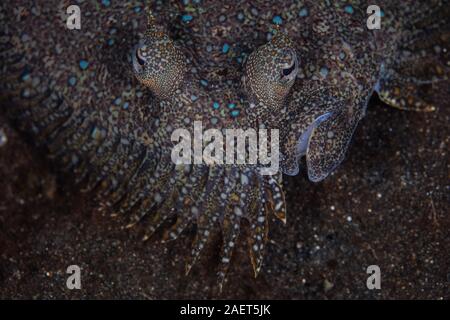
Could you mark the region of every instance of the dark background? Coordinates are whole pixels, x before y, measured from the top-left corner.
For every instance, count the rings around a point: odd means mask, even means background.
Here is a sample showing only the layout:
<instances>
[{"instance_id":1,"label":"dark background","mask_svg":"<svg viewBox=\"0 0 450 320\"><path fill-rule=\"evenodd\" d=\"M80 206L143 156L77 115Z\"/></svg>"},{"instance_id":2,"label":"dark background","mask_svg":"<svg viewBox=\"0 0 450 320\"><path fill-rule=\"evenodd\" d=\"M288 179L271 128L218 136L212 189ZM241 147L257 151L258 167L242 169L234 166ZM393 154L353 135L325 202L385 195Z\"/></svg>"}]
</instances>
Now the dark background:
<instances>
[{"instance_id":1,"label":"dark background","mask_svg":"<svg viewBox=\"0 0 450 320\"><path fill-rule=\"evenodd\" d=\"M81 298L196 299L212 298L259 299L337 299L342 298L449 299L450 268L449 247L449 137L448 86L443 85L440 109L433 113L404 112L384 105L374 98L354 137L346 159L334 174L321 183L310 183L302 172L298 177L286 177L288 220L286 227L276 220L271 221L270 242L267 248L263 270L255 280L244 244L237 248L229 275L222 294L215 292L216 270L221 239L219 235L208 246L204 256L194 267L189 276L184 276L184 257L193 238L195 229L191 228L177 241L163 245L155 241L142 243L133 230L124 230L122 217L112 218L94 195L81 193L71 182L71 177L59 174L41 150L37 150L0 115L0 127L9 139L0 149L0 298ZM66 267L77 263L82 269L82 289L71 291L66 288ZM381 267L381 290L368 290L366 286L366 267L373 264Z\"/></svg>"}]
</instances>

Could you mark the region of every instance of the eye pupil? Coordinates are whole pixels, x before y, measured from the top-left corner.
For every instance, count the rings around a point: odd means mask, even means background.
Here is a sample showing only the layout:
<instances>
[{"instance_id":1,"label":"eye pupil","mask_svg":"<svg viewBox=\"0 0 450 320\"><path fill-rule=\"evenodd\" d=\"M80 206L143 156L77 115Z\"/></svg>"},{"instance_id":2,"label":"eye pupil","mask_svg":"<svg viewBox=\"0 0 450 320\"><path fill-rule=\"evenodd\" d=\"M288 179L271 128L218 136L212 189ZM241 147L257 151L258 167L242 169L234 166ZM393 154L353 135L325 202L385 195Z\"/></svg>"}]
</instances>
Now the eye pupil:
<instances>
[{"instance_id":1,"label":"eye pupil","mask_svg":"<svg viewBox=\"0 0 450 320\"><path fill-rule=\"evenodd\" d=\"M296 68L296 64L294 62L291 67L287 68L282 70L283 76L287 76L291 74L295 69Z\"/></svg>"},{"instance_id":2,"label":"eye pupil","mask_svg":"<svg viewBox=\"0 0 450 320\"><path fill-rule=\"evenodd\" d=\"M145 64L145 60L142 59L140 53L139 55L139 50L136 50L136 58L138 62L140 65L144 65Z\"/></svg>"}]
</instances>

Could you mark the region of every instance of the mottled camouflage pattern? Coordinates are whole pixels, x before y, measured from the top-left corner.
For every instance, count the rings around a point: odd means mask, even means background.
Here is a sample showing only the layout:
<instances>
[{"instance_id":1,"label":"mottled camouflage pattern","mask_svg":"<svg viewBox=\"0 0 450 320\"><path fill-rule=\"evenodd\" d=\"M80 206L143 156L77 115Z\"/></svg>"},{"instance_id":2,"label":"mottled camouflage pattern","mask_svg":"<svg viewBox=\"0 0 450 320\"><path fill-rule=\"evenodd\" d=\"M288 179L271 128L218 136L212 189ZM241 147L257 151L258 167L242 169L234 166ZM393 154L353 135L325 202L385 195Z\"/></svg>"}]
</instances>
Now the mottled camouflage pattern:
<instances>
[{"instance_id":1,"label":"mottled camouflage pattern","mask_svg":"<svg viewBox=\"0 0 450 320\"><path fill-rule=\"evenodd\" d=\"M286 216L281 173L274 176L260 176L257 165L213 166L175 166L169 157L174 143L169 140L173 130L182 127L192 129L193 120L202 120L205 129L265 127L280 130L282 172L293 176L299 172L299 158L305 154L309 179L313 181L323 180L342 160L352 135L374 91L385 101L399 108L429 111L433 109L431 97L422 93L435 82L449 79L449 6L447 1L377 1L383 12L380 30L368 30L366 26L368 1L227 1L153 1L145 11L141 2L116 1L106 2L80 1L82 30L69 30L65 27L66 11L71 1L4 1L1 5L0 19L2 26L0 37L1 78L2 104L20 129L33 134L37 144L47 147L50 154L67 170L73 171L75 180L86 190L102 195L114 211L130 216L130 226L144 226L147 240L163 223L177 219L164 235L164 240L175 239L191 222L197 225L197 233L187 263L187 273L199 256L215 225L220 225L223 237L219 282L223 281L244 219L249 222L248 241L250 256L256 275L261 267L268 234L268 219L272 213L285 222ZM286 75L295 74L296 78L282 82L283 70L293 67ZM146 73L136 72L136 62L146 64ZM149 10L154 15L148 27L146 21ZM144 42L146 49L136 54Z\"/></svg>"}]
</instances>

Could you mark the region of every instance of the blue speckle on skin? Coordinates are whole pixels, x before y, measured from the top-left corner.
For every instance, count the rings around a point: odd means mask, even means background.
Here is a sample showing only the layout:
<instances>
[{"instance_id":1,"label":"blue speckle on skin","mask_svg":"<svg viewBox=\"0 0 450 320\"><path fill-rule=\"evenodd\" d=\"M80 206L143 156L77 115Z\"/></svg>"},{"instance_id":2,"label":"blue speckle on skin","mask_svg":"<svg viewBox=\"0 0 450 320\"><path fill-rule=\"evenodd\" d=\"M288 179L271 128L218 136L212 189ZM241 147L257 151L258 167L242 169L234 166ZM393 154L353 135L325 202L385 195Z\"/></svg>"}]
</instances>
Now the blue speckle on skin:
<instances>
[{"instance_id":1,"label":"blue speckle on skin","mask_svg":"<svg viewBox=\"0 0 450 320\"><path fill-rule=\"evenodd\" d=\"M191 95L191 100L193 101L195 101L199 98L195 95Z\"/></svg>"},{"instance_id":2,"label":"blue speckle on skin","mask_svg":"<svg viewBox=\"0 0 450 320\"><path fill-rule=\"evenodd\" d=\"M226 54L228 52L230 47L229 44L225 43L222 48L222 53Z\"/></svg>"},{"instance_id":3,"label":"blue speckle on skin","mask_svg":"<svg viewBox=\"0 0 450 320\"><path fill-rule=\"evenodd\" d=\"M214 102L213 104L213 108L216 110L219 109L220 105L218 102Z\"/></svg>"},{"instance_id":4,"label":"blue speckle on skin","mask_svg":"<svg viewBox=\"0 0 450 320\"><path fill-rule=\"evenodd\" d=\"M374 91L379 92L380 92L381 87L380 80L378 80L374 86Z\"/></svg>"},{"instance_id":5,"label":"blue speckle on skin","mask_svg":"<svg viewBox=\"0 0 450 320\"><path fill-rule=\"evenodd\" d=\"M204 79L203 79L201 80L200 81L201 85L206 87L208 85L208 81Z\"/></svg>"},{"instance_id":6,"label":"blue speckle on skin","mask_svg":"<svg viewBox=\"0 0 450 320\"><path fill-rule=\"evenodd\" d=\"M236 106L236 104L234 103L229 103L228 106L229 109L234 109Z\"/></svg>"},{"instance_id":7,"label":"blue speckle on skin","mask_svg":"<svg viewBox=\"0 0 450 320\"><path fill-rule=\"evenodd\" d=\"M141 7L140 6L136 6L134 9L134 12L139 13L141 11Z\"/></svg>"},{"instance_id":8,"label":"blue speckle on skin","mask_svg":"<svg viewBox=\"0 0 450 320\"><path fill-rule=\"evenodd\" d=\"M30 94L30 90L27 88L23 89L21 91L21 97L25 98L29 98Z\"/></svg>"},{"instance_id":9,"label":"blue speckle on skin","mask_svg":"<svg viewBox=\"0 0 450 320\"><path fill-rule=\"evenodd\" d=\"M182 21L184 22L188 22L192 21L193 17L190 15L187 14L182 16Z\"/></svg>"},{"instance_id":10,"label":"blue speckle on skin","mask_svg":"<svg viewBox=\"0 0 450 320\"><path fill-rule=\"evenodd\" d=\"M105 6L110 6L111 3L110 0L102 0L102 4Z\"/></svg>"},{"instance_id":11,"label":"blue speckle on skin","mask_svg":"<svg viewBox=\"0 0 450 320\"><path fill-rule=\"evenodd\" d=\"M122 107L123 107L123 109L127 110L129 107L129 102L125 102Z\"/></svg>"},{"instance_id":12,"label":"blue speckle on skin","mask_svg":"<svg viewBox=\"0 0 450 320\"><path fill-rule=\"evenodd\" d=\"M114 44L114 39L109 39L107 42L108 45L111 46Z\"/></svg>"},{"instance_id":13,"label":"blue speckle on skin","mask_svg":"<svg viewBox=\"0 0 450 320\"><path fill-rule=\"evenodd\" d=\"M79 65L82 70L86 70L88 68L89 64L90 63L86 60L80 60L79 63Z\"/></svg>"},{"instance_id":14,"label":"blue speckle on skin","mask_svg":"<svg viewBox=\"0 0 450 320\"><path fill-rule=\"evenodd\" d=\"M244 14L241 12L239 12L237 16L237 18L239 21L243 21L244 19Z\"/></svg>"},{"instance_id":15,"label":"blue speckle on skin","mask_svg":"<svg viewBox=\"0 0 450 320\"><path fill-rule=\"evenodd\" d=\"M115 99L114 102L115 105L120 105L122 101L123 100L119 97Z\"/></svg>"},{"instance_id":16,"label":"blue speckle on skin","mask_svg":"<svg viewBox=\"0 0 450 320\"><path fill-rule=\"evenodd\" d=\"M26 81L30 79L30 74L27 70L23 70L25 71L21 74L21 77L20 77L22 81Z\"/></svg>"},{"instance_id":17,"label":"blue speckle on skin","mask_svg":"<svg viewBox=\"0 0 450 320\"><path fill-rule=\"evenodd\" d=\"M283 21L281 17L278 15L277 15L273 17L272 22L277 25L281 25Z\"/></svg>"},{"instance_id":18,"label":"blue speckle on skin","mask_svg":"<svg viewBox=\"0 0 450 320\"><path fill-rule=\"evenodd\" d=\"M239 115L240 111L238 110L232 110L234 111L230 111L232 112L230 113L232 117L237 117Z\"/></svg>"},{"instance_id":19,"label":"blue speckle on skin","mask_svg":"<svg viewBox=\"0 0 450 320\"><path fill-rule=\"evenodd\" d=\"M98 131L97 127L94 127L91 132L91 138L95 139L96 138L98 133L99 133L99 129Z\"/></svg>"},{"instance_id":20,"label":"blue speckle on skin","mask_svg":"<svg viewBox=\"0 0 450 320\"><path fill-rule=\"evenodd\" d=\"M380 17L384 17L385 15L384 11L382 10L380 10Z\"/></svg>"},{"instance_id":21,"label":"blue speckle on skin","mask_svg":"<svg viewBox=\"0 0 450 320\"><path fill-rule=\"evenodd\" d=\"M69 76L68 83L70 86L75 86L77 82L77 78L75 76L71 76L70 78Z\"/></svg>"},{"instance_id":22,"label":"blue speckle on skin","mask_svg":"<svg viewBox=\"0 0 450 320\"><path fill-rule=\"evenodd\" d=\"M353 14L354 13L354 9L352 5L347 5L344 7L344 11L349 14Z\"/></svg>"},{"instance_id":23,"label":"blue speckle on skin","mask_svg":"<svg viewBox=\"0 0 450 320\"><path fill-rule=\"evenodd\" d=\"M307 7L303 7L299 12L299 16L301 17L305 17L308 16L309 12Z\"/></svg>"},{"instance_id":24,"label":"blue speckle on skin","mask_svg":"<svg viewBox=\"0 0 450 320\"><path fill-rule=\"evenodd\" d=\"M325 66L320 69L320 73L322 77L326 77L328 75L329 71L329 69Z\"/></svg>"}]
</instances>

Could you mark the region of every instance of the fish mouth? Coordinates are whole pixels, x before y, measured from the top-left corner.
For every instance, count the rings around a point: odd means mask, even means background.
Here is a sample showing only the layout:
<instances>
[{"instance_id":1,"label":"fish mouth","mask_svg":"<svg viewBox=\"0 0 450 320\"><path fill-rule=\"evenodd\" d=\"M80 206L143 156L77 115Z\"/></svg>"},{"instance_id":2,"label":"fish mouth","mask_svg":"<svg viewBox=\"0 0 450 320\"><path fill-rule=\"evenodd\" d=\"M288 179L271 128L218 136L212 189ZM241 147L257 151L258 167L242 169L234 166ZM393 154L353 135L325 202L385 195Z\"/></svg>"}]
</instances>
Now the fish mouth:
<instances>
[{"instance_id":1,"label":"fish mouth","mask_svg":"<svg viewBox=\"0 0 450 320\"><path fill-rule=\"evenodd\" d=\"M316 118L307 128L301 135L297 143L297 153L299 157L305 156L308 150L309 144L313 130L318 127L321 123L328 119L333 113L334 112L328 112Z\"/></svg>"},{"instance_id":2,"label":"fish mouth","mask_svg":"<svg viewBox=\"0 0 450 320\"><path fill-rule=\"evenodd\" d=\"M297 141L296 149L294 153L294 158L290 159L284 159L288 161L286 161L283 171L284 174L291 176L295 176L300 172L299 163L300 158L307 155L308 150L311 138L312 138L312 134L315 128L319 127L319 125L328 119L334 114L330 111L323 114L315 118L303 132Z\"/></svg>"}]
</instances>

